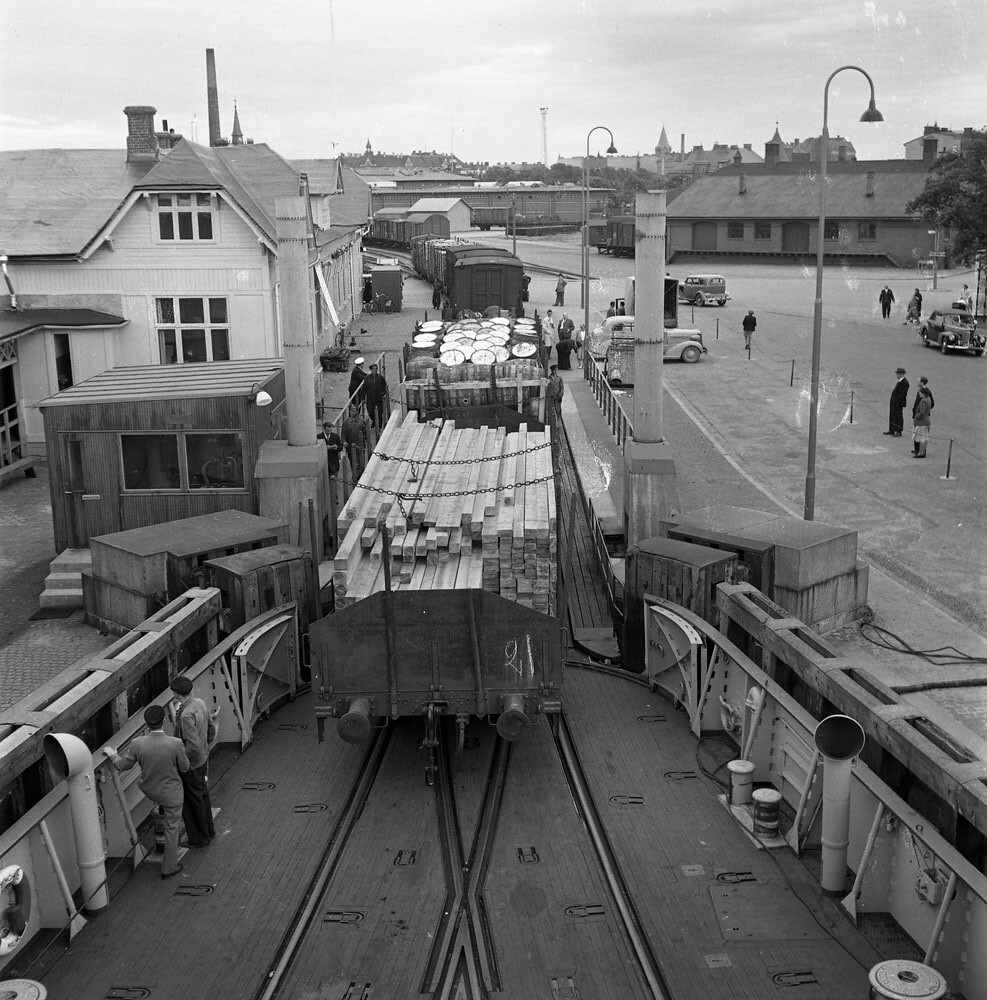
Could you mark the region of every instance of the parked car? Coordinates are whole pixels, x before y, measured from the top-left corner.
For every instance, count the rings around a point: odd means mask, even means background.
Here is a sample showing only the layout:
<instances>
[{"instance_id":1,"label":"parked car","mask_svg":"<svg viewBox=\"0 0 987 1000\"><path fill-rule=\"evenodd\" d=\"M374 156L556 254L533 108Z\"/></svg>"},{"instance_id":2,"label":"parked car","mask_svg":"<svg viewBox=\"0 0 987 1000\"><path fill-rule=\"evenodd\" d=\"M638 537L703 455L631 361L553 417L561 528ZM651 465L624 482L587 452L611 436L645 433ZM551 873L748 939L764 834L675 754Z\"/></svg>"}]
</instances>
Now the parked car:
<instances>
[{"instance_id":1,"label":"parked car","mask_svg":"<svg viewBox=\"0 0 987 1000\"><path fill-rule=\"evenodd\" d=\"M934 310L920 325L919 334L925 347L937 346L944 355L951 351L973 354L978 357L983 356L986 338L977 332L975 316L966 309Z\"/></svg>"},{"instance_id":2,"label":"parked car","mask_svg":"<svg viewBox=\"0 0 987 1000\"><path fill-rule=\"evenodd\" d=\"M605 320L602 326L595 328L590 338L590 355L604 360L604 372L613 386L628 386L634 383L634 359L635 353L634 316L614 316ZM668 360L677 359L687 363L695 363L709 352L703 341L701 332L695 329L671 328L665 327L663 333L663 359Z\"/></svg>"},{"instance_id":3,"label":"parked car","mask_svg":"<svg viewBox=\"0 0 987 1000\"><path fill-rule=\"evenodd\" d=\"M726 291L726 281L723 276L712 274L699 274L686 277L679 285L679 295L682 299L695 305L713 305L724 306L730 298Z\"/></svg>"}]
</instances>

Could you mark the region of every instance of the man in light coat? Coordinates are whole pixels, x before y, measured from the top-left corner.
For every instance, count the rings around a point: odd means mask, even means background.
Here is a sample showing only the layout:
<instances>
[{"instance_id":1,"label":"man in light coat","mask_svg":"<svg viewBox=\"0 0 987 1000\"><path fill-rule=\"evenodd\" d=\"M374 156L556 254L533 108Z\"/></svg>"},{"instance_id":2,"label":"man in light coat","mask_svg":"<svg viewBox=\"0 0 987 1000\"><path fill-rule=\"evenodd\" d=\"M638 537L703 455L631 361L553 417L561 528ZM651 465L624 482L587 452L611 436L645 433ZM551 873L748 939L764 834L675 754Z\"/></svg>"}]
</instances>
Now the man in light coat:
<instances>
[{"instance_id":1,"label":"man in light coat","mask_svg":"<svg viewBox=\"0 0 987 1000\"><path fill-rule=\"evenodd\" d=\"M206 847L215 835L211 804L207 781L208 767L208 737L209 711L203 700L193 695L193 685L187 676L179 675L172 680L170 687L178 699L174 725L175 734L182 740L191 766L181 777L184 788L183 820L185 825L188 847L193 848Z\"/></svg>"},{"instance_id":2,"label":"man in light coat","mask_svg":"<svg viewBox=\"0 0 987 1000\"><path fill-rule=\"evenodd\" d=\"M159 807L163 820L164 844L161 878L170 878L183 870L183 865L178 862L179 830L184 797L183 792L182 775L189 771L190 763L182 741L163 732L165 713L162 706L153 703L144 710L144 718L149 732L133 739L121 756L113 746L107 746L104 751L117 771L127 771L137 764L142 769L138 784L144 795Z\"/></svg>"}]
</instances>

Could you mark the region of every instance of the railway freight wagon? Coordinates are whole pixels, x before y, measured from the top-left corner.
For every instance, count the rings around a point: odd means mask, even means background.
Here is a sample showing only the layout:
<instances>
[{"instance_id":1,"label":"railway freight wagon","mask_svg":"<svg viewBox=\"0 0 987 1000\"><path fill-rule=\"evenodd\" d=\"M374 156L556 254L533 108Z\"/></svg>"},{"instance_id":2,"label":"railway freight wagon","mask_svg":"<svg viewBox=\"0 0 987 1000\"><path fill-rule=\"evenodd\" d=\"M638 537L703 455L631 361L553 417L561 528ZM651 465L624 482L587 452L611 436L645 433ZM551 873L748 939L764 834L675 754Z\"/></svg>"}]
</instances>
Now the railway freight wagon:
<instances>
[{"instance_id":1,"label":"railway freight wagon","mask_svg":"<svg viewBox=\"0 0 987 1000\"><path fill-rule=\"evenodd\" d=\"M607 236L605 240L597 244L598 252L607 253L617 256L635 256L635 237L636 217L632 215L626 216L616 216L607 221Z\"/></svg>"},{"instance_id":2,"label":"railway freight wagon","mask_svg":"<svg viewBox=\"0 0 987 1000\"><path fill-rule=\"evenodd\" d=\"M371 233L363 241L369 245L409 249L416 238L449 237L449 221L443 216L436 214L421 220L409 218L375 218L372 224Z\"/></svg>"},{"instance_id":3,"label":"railway freight wagon","mask_svg":"<svg viewBox=\"0 0 987 1000\"><path fill-rule=\"evenodd\" d=\"M553 461L549 429L531 419L511 431L502 426L460 427L452 420L420 422L412 410L404 418L394 412L340 520L342 542L332 564L336 610L310 627L318 735L323 740L326 719L336 718L339 737L355 744L392 720L410 716L424 720L426 745L435 746L442 717L455 719L461 741L470 717L487 718L505 740L519 740L536 716L561 711L562 661L561 624L556 614L557 530Z\"/></svg>"},{"instance_id":4,"label":"railway freight wagon","mask_svg":"<svg viewBox=\"0 0 987 1000\"><path fill-rule=\"evenodd\" d=\"M448 291L452 315L457 316L466 311L481 313L492 307L513 311L515 316L523 316L523 265L519 258L505 249L486 247L459 246L446 249L445 256L445 286Z\"/></svg>"},{"instance_id":5,"label":"railway freight wagon","mask_svg":"<svg viewBox=\"0 0 987 1000\"><path fill-rule=\"evenodd\" d=\"M483 231L488 231L494 227L506 227L509 223L510 208L507 206L471 207L471 225Z\"/></svg>"}]
</instances>

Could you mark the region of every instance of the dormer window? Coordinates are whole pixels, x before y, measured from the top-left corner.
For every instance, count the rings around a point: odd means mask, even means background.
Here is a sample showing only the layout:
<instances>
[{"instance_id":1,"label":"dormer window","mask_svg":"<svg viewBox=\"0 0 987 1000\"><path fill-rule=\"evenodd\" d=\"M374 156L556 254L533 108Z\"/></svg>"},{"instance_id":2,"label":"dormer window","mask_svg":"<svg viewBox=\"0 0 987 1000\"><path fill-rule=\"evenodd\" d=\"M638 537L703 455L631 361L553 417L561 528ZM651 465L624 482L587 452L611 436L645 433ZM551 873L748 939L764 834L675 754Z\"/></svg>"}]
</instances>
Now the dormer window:
<instances>
[{"instance_id":1,"label":"dormer window","mask_svg":"<svg viewBox=\"0 0 987 1000\"><path fill-rule=\"evenodd\" d=\"M210 194L157 194L157 207L159 238L163 241L213 241L213 204Z\"/></svg>"}]
</instances>

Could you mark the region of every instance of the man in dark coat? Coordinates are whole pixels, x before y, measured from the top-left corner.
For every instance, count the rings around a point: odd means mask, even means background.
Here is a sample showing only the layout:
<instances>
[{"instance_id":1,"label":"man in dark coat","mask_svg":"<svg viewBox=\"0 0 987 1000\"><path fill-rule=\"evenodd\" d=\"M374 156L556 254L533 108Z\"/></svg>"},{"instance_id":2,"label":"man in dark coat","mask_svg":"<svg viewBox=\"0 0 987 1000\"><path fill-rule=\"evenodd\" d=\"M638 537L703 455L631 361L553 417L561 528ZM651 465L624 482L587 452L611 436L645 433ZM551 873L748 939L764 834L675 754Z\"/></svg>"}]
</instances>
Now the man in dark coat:
<instances>
[{"instance_id":1,"label":"man in dark coat","mask_svg":"<svg viewBox=\"0 0 987 1000\"><path fill-rule=\"evenodd\" d=\"M182 815L185 826L188 846L192 848L206 847L215 836L215 831L208 785L208 734L209 710L204 701L194 695L192 681L183 674L175 677L169 686L179 701L174 722L174 734L183 741L190 767L181 776L184 792Z\"/></svg>"},{"instance_id":2,"label":"man in dark coat","mask_svg":"<svg viewBox=\"0 0 987 1000\"><path fill-rule=\"evenodd\" d=\"M891 307L895 299L893 292L886 284L879 294L879 301L881 305L883 318L889 318L891 311Z\"/></svg>"},{"instance_id":3,"label":"man in dark coat","mask_svg":"<svg viewBox=\"0 0 987 1000\"><path fill-rule=\"evenodd\" d=\"M896 369L897 382L891 394L889 404L889 429L882 433L886 436L901 436L904 423L904 414L909 386L905 369L900 367Z\"/></svg>"},{"instance_id":4,"label":"man in dark coat","mask_svg":"<svg viewBox=\"0 0 987 1000\"><path fill-rule=\"evenodd\" d=\"M742 322L742 326L745 339L745 348L750 352L752 337L756 329L757 321L753 310L749 310Z\"/></svg>"},{"instance_id":5,"label":"man in dark coat","mask_svg":"<svg viewBox=\"0 0 987 1000\"><path fill-rule=\"evenodd\" d=\"M379 432L383 425L385 408L384 404L388 393L388 386L386 381L380 373L376 364L371 364L369 373L362 383L363 394L367 407L369 417L375 429Z\"/></svg>"},{"instance_id":6,"label":"man in dark coat","mask_svg":"<svg viewBox=\"0 0 987 1000\"><path fill-rule=\"evenodd\" d=\"M350 403L348 414L342 423L341 430L341 437L348 457L353 483L358 480L364 468L370 440L370 429L367 421L361 414L358 405Z\"/></svg>"},{"instance_id":7,"label":"man in dark coat","mask_svg":"<svg viewBox=\"0 0 987 1000\"><path fill-rule=\"evenodd\" d=\"M358 404L362 399L363 395L362 388L363 383L367 377L367 373L362 369L365 359L359 356L355 361L349 384L348 393L350 399L354 399ZM355 397L353 393L358 393Z\"/></svg>"}]
</instances>

